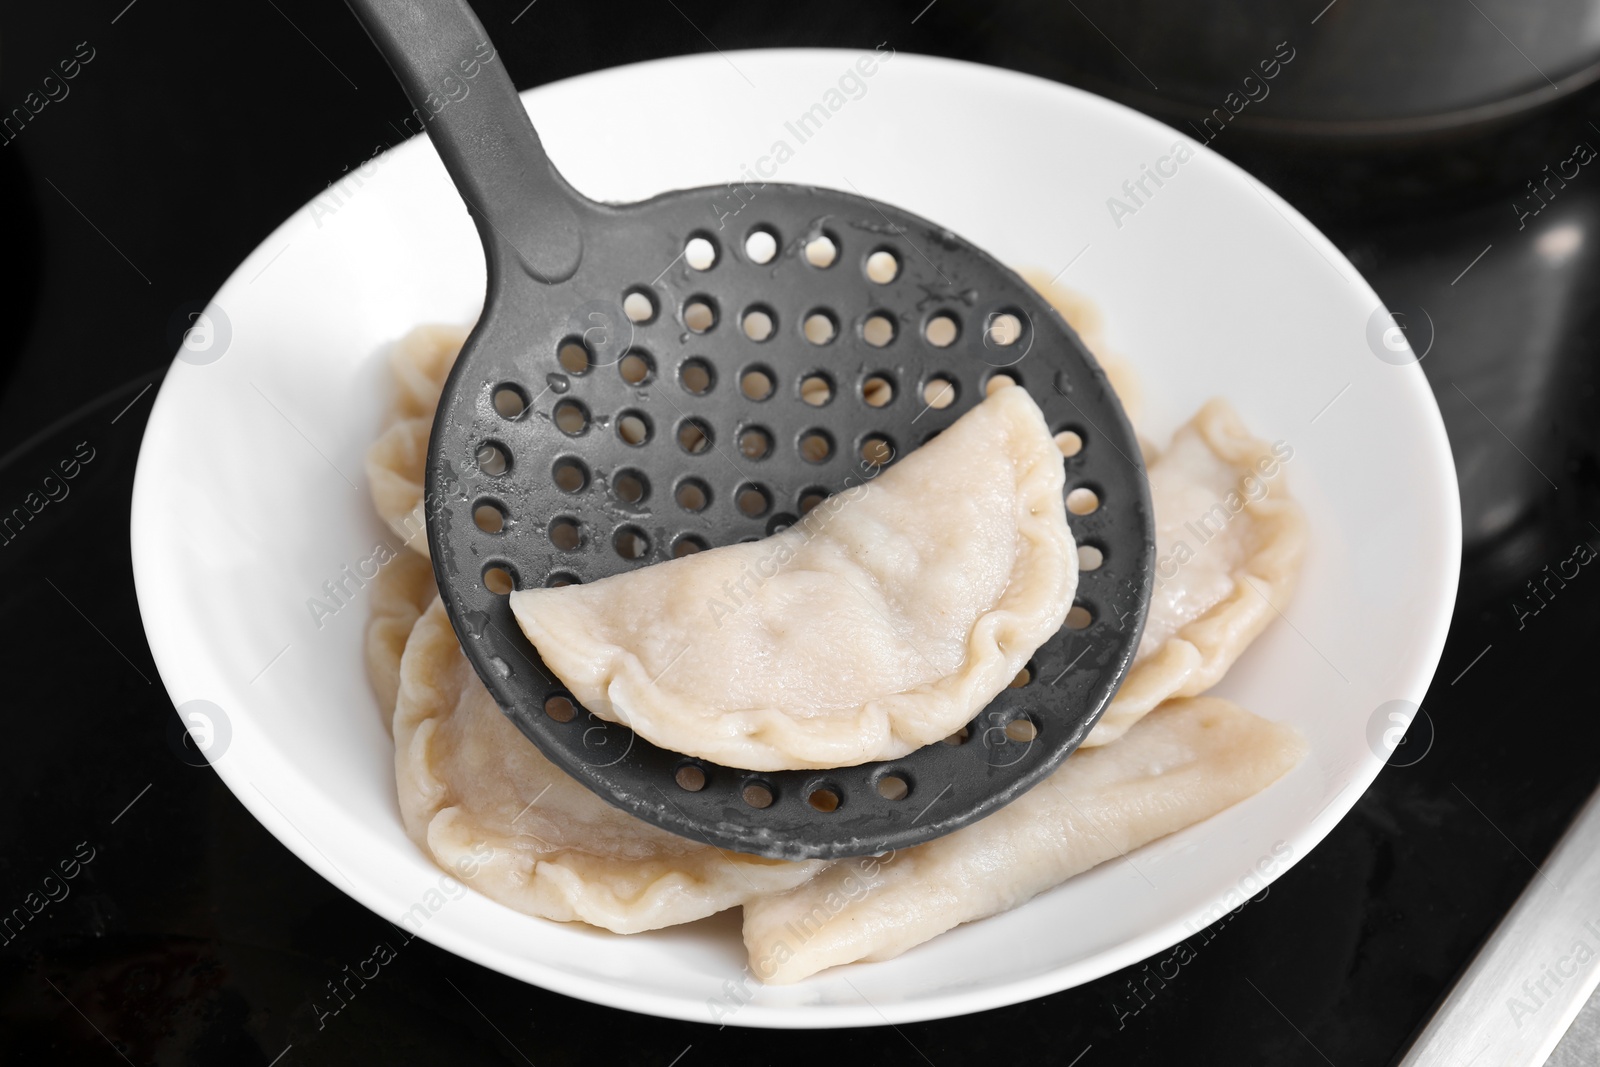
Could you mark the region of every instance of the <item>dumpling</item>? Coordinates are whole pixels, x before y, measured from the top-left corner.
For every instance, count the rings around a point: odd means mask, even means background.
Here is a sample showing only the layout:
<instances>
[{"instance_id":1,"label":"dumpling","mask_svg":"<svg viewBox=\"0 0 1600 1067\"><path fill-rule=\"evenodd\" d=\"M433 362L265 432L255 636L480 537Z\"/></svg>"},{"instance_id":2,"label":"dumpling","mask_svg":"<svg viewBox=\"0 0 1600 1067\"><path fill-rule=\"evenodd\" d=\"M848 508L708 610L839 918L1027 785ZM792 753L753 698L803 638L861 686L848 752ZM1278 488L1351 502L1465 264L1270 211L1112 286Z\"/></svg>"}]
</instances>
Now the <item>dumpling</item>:
<instances>
[{"instance_id":1,"label":"dumpling","mask_svg":"<svg viewBox=\"0 0 1600 1067\"><path fill-rule=\"evenodd\" d=\"M390 425L369 449L366 462L370 490L377 512L406 546L424 558L429 556L425 511L422 507L424 468L432 420L419 417L401 419Z\"/></svg>"},{"instance_id":2,"label":"dumpling","mask_svg":"<svg viewBox=\"0 0 1600 1067\"><path fill-rule=\"evenodd\" d=\"M401 660L399 692L394 714L395 763L400 807L407 833L447 871L475 871L469 883L483 894L519 912L561 921L578 920L619 933L632 933L696 920L762 895L790 889L821 869L824 861L786 862L728 852L666 832L619 810L547 761L502 713L463 654L437 596L415 624Z\"/></svg>"},{"instance_id":3,"label":"dumpling","mask_svg":"<svg viewBox=\"0 0 1600 1067\"><path fill-rule=\"evenodd\" d=\"M1061 627L1077 585L1077 556L1063 507L1064 464L1042 414L1025 389L1000 387L934 439L864 485L847 489L819 505L794 526L762 541L725 546L586 584L516 591L509 600L521 627L551 669L594 714L621 721L663 748L747 769L832 768L897 757L954 733L1012 681L1032 653Z\"/></svg>"},{"instance_id":4,"label":"dumpling","mask_svg":"<svg viewBox=\"0 0 1600 1067\"><path fill-rule=\"evenodd\" d=\"M1142 390L1137 372L1128 361L1111 351L1104 334L1103 316L1097 306L1085 296L1055 283L1050 274L1037 268L1018 268L1018 274L1059 312L1094 356L1109 380L1130 421L1137 421L1141 407Z\"/></svg>"},{"instance_id":5,"label":"dumpling","mask_svg":"<svg viewBox=\"0 0 1600 1067\"><path fill-rule=\"evenodd\" d=\"M365 650L368 673L387 728L392 728L392 718L398 695L400 662L408 639L417 620L438 594L431 565L426 558L409 552L399 552L382 565L372 581L371 610L365 634Z\"/></svg>"},{"instance_id":6,"label":"dumpling","mask_svg":"<svg viewBox=\"0 0 1600 1067\"><path fill-rule=\"evenodd\" d=\"M425 514L422 508L424 470L428 440L444 382L470 330L464 326L426 325L413 329L394 346L389 359L394 391L382 434L369 449L365 468L377 512L406 545L426 558L428 554Z\"/></svg>"},{"instance_id":7,"label":"dumpling","mask_svg":"<svg viewBox=\"0 0 1600 1067\"><path fill-rule=\"evenodd\" d=\"M1283 485L1282 468L1294 452L1285 442L1271 445L1252 436L1226 401L1212 399L1175 435L1170 447L1148 464L1157 548L1153 593L1145 629L1133 663L1110 706L1084 742L1085 748L1108 744L1168 697L1195 696L1215 685L1243 651L1286 606L1294 590L1307 541L1305 518Z\"/></svg>"},{"instance_id":8,"label":"dumpling","mask_svg":"<svg viewBox=\"0 0 1600 1067\"><path fill-rule=\"evenodd\" d=\"M470 326L442 324L426 324L415 327L396 343L390 355L390 367L394 382L389 421L405 418L425 417L431 422L438 406L445 380L470 332Z\"/></svg>"},{"instance_id":9,"label":"dumpling","mask_svg":"<svg viewBox=\"0 0 1600 1067\"><path fill-rule=\"evenodd\" d=\"M1139 440L1149 473L1157 536L1155 594L1135 662L1103 718L1084 742L1085 748L1109 743L1168 697L1198 695L1217 683L1234 661L1290 599L1306 546L1304 517L1276 474L1293 449L1268 445L1252 437L1226 402L1213 401L1177 434L1165 457L1141 434ZM1083 296L1053 283L1047 272L1025 268L1018 272L1059 311L1099 360L1130 418L1137 422L1142 391L1134 368L1108 350L1100 311ZM1241 506L1229 507L1230 492Z\"/></svg>"},{"instance_id":10,"label":"dumpling","mask_svg":"<svg viewBox=\"0 0 1600 1067\"><path fill-rule=\"evenodd\" d=\"M1114 746L1074 754L1050 778L994 814L949 835L898 852L838 862L793 890L746 903L743 930L752 973L769 983L792 983L828 967L856 961L889 959L960 924L1006 911L1079 873L1206 818L1266 788L1296 764L1306 747L1294 729L1265 720L1218 699L1173 701L1128 731Z\"/></svg>"}]
</instances>

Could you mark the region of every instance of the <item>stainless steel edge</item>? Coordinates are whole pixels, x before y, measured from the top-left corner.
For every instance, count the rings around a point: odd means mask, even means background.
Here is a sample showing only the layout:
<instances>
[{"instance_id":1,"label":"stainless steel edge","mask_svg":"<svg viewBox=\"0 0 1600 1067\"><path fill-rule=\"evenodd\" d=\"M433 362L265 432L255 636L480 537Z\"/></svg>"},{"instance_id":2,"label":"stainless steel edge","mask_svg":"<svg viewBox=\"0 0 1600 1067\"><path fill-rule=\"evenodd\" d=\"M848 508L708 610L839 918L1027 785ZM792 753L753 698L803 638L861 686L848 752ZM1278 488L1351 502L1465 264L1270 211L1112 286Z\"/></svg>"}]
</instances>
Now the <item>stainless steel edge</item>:
<instances>
[{"instance_id":1,"label":"stainless steel edge","mask_svg":"<svg viewBox=\"0 0 1600 1067\"><path fill-rule=\"evenodd\" d=\"M1497 1067L1543 1065L1600 981L1600 792L1590 798L1529 885L1477 955L1403 1059L1399 1067L1467 1067L1474 1064Z\"/></svg>"}]
</instances>

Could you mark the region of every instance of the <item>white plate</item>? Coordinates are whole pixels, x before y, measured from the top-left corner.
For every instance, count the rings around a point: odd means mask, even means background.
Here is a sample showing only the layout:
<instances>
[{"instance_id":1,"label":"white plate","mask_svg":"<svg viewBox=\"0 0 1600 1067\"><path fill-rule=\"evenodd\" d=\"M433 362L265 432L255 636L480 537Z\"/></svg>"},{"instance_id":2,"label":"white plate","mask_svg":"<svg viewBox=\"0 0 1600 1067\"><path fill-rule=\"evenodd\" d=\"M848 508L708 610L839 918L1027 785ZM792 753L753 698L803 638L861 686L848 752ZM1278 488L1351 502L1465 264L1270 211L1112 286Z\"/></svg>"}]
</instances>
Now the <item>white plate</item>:
<instances>
[{"instance_id":1,"label":"white plate","mask_svg":"<svg viewBox=\"0 0 1600 1067\"><path fill-rule=\"evenodd\" d=\"M1419 368L1378 359L1368 329L1379 300L1343 256L1288 205L1211 151L1200 149L1118 221L1106 201L1188 138L1126 108L1054 83L986 67L900 54L834 98L855 52L775 51L687 57L605 71L533 90L524 98L551 156L576 186L595 197L632 201L672 188L736 181L781 139L796 151L774 178L858 190L943 223L1008 262L1056 271L1104 309L1112 345L1139 365L1147 395L1142 430L1160 442L1210 394L1227 395L1258 434L1293 445L1288 482L1309 513L1314 540L1297 600L1232 670L1219 692L1261 715L1294 723L1310 739L1310 757L1263 795L1057 888L1014 912L957 929L892 961L829 971L795 986L763 988L726 1023L814 1028L904 1022L1008 1005L1090 980L1170 946L1300 860L1353 805L1383 764L1387 701L1420 702L1437 663L1454 598L1460 545L1457 487L1440 416ZM397 812L390 745L365 676L361 648L368 605L361 595L318 628L306 601L369 554L384 532L367 498L362 456L377 432L387 381L380 350L418 322L469 322L480 308L485 273L473 226L428 142L416 139L358 169L368 152L352 147L352 178L295 214L248 257L214 298L213 348L175 362L154 406L137 469L131 529L135 578L150 646L174 703L207 700L222 710L209 754L219 774L257 818L306 863L383 917L396 921L440 886L441 873L405 837ZM527 918L471 893L443 904L420 929L427 940L497 971L590 1001L706 1022L745 966L736 924L727 917L633 938ZM803 144L786 124L816 104L843 103Z\"/></svg>"}]
</instances>

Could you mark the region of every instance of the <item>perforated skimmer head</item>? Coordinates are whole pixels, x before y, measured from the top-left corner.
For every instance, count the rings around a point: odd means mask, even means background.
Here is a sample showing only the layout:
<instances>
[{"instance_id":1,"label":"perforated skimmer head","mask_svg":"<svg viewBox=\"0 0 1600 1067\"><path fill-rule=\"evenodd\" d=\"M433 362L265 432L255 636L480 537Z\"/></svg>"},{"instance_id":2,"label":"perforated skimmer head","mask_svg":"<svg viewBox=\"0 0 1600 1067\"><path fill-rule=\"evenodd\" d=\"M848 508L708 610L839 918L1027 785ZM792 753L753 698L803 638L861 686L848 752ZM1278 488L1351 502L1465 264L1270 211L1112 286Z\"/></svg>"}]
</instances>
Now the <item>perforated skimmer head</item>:
<instances>
[{"instance_id":1,"label":"perforated skimmer head","mask_svg":"<svg viewBox=\"0 0 1600 1067\"><path fill-rule=\"evenodd\" d=\"M1149 601L1154 543L1148 488L1136 440L1102 371L1058 314L1011 270L932 222L858 195L778 183L675 191L631 206L593 203L572 190L553 168L481 26L462 0L349 0L415 102L482 235L490 276L485 309L445 384L427 455L425 504L430 548L443 601L467 656L508 717L556 764L610 802L662 828L722 847L779 858L844 857L906 847L965 826L1036 784L1078 746L1107 704L1133 656ZM664 750L578 706L519 630L505 595L512 588L591 581L703 549L763 537L930 438L983 398L990 379L1003 373L1028 389L1063 444L1069 518L1083 564L1073 613L1017 680L953 738L891 761L826 771L749 772Z\"/></svg>"}]
</instances>

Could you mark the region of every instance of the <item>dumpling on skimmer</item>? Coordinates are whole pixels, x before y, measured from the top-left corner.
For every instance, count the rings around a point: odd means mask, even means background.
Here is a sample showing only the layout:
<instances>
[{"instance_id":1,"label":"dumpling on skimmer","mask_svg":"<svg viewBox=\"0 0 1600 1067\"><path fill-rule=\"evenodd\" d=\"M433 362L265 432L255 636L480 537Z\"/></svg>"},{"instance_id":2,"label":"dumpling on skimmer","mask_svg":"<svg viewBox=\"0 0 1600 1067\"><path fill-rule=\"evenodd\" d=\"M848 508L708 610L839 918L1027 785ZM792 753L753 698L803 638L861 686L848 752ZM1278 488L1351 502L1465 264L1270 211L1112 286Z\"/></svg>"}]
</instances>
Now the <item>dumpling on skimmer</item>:
<instances>
[{"instance_id":1,"label":"dumpling on skimmer","mask_svg":"<svg viewBox=\"0 0 1600 1067\"><path fill-rule=\"evenodd\" d=\"M1034 651L1060 629L1077 587L1077 555L1063 507L1064 465L1041 411L1023 388L1000 388L932 440L871 480L827 499L794 526L762 541L726 546L582 585L516 591L509 600L521 627L551 669L594 714L620 721L663 748L753 770L840 767L896 757L952 734L1009 684Z\"/></svg>"}]
</instances>

